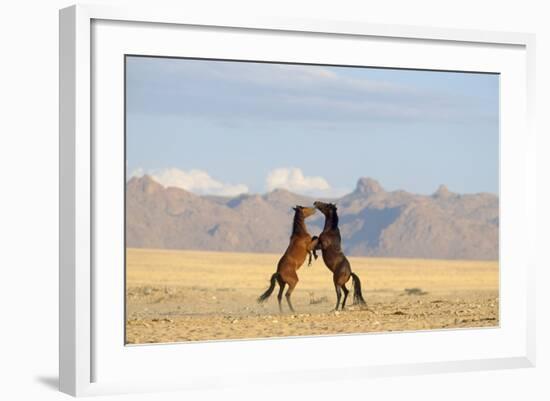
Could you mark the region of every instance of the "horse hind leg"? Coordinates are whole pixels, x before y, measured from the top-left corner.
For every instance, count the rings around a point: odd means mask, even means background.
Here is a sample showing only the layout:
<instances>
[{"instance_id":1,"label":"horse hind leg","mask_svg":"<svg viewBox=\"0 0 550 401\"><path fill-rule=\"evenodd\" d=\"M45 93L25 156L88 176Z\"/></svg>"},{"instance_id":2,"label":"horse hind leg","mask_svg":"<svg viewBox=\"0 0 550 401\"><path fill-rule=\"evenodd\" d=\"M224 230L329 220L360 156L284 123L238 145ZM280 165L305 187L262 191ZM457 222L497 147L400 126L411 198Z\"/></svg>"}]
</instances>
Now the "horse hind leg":
<instances>
[{"instance_id":1,"label":"horse hind leg","mask_svg":"<svg viewBox=\"0 0 550 401\"><path fill-rule=\"evenodd\" d=\"M337 298L337 300L336 305L334 310L337 311L339 306L341 297L342 289L341 285L335 283L335 287Z\"/></svg>"},{"instance_id":2,"label":"horse hind leg","mask_svg":"<svg viewBox=\"0 0 550 401\"><path fill-rule=\"evenodd\" d=\"M344 285L343 283L342 288L344 295L344 297L342 303L341 310L344 310L345 308L346 301L349 293L349 290L347 289L345 283Z\"/></svg>"},{"instance_id":3,"label":"horse hind leg","mask_svg":"<svg viewBox=\"0 0 550 401\"><path fill-rule=\"evenodd\" d=\"M284 281L280 280L279 281L279 291L277 297L279 309L280 313L282 313L282 303L281 305L283 293L286 284Z\"/></svg>"},{"instance_id":4,"label":"horse hind leg","mask_svg":"<svg viewBox=\"0 0 550 401\"><path fill-rule=\"evenodd\" d=\"M341 309L343 310L345 307L345 305L349 291L345 285L350 278L350 273L349 264L343 265L334 272L333 279L337 296L337 301L336 305L335 310L338 310L339 305L342 291L344 292L344 298Z\"/></svg>"},{"instance_id":5,"label":"horse hind leg","mask_svg":"<svg viewBox=\"0 0 550 401\"><path fill-rule=\"evenodd\" d=\"M294 314L295 312L291 300L291 295L298 282L298 278L296 277L295 279L288 283L289 287L285 295L289 308Z\"/></svg>"}]
</instances>

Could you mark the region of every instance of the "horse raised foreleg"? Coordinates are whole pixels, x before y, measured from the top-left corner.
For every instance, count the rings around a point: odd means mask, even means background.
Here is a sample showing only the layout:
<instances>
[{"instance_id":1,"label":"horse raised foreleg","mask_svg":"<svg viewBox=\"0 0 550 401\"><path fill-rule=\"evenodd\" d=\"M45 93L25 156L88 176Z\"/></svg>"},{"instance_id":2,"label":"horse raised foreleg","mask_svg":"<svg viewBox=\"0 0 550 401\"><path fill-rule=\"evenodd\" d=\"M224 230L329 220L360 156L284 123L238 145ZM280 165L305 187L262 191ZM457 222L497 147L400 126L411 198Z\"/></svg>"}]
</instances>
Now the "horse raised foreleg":
<instances>
[{"instance_id":1,"label":"horse raised foreleg","mask_svg":"<svg viewBox=\"0 0 550 401\"><path fill-rule=\"evenodd\" d=\"M308 254L308 266L310 266L312 262L312 255L313 253L314 255L315 251L309 251L307 252ZM315 259L317 259L317 255L315 254Z\"/></svg>"},{"instance_id":2,"label":"horse raised foreleg","mask_svg":"<svg viewBox=\"0 0 550 401\"><path fill-rule=\"evenodd\" d=\"M312 254L313 254L315 261L318 257L316 250L321 249L318 237L314 236L308 246L308 253L309 257L308 262L308 266L310 266L312 261Z\"/></svg>"}]
</instances>

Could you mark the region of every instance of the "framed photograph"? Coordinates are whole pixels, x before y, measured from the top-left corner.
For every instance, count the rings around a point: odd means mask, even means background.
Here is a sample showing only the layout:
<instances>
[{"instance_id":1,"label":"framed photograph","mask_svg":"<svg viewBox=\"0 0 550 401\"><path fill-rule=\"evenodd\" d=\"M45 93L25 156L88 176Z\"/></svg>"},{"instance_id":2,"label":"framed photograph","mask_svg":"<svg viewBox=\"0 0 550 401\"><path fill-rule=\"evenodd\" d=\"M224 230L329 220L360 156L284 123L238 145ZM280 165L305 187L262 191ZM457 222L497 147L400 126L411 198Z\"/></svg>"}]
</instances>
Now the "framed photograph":
<instances>
[{"instance_id":1,"label":"framed photograph","mask_svg":"<svg viewBox=\"0 0 550 401\"><path fill-rule=\"evenodd\" d=\"M74 6L60 11L60 390L75 395L195 389L295 380L305 381L535 366L534 312L535 140L531 125L534 79L534 37L528 34L374 25L368 23L279 19L236 20L145 9L117 9L101 6Z\"/></svg>"}]
</instances>

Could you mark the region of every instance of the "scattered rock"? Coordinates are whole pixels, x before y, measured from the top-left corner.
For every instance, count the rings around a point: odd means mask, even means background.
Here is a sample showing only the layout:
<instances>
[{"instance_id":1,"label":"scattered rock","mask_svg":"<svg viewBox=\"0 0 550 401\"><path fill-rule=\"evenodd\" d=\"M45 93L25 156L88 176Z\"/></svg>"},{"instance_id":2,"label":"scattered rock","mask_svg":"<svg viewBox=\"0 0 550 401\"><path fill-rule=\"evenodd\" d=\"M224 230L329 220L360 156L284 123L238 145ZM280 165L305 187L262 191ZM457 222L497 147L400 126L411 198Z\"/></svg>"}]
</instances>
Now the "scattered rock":
<instances>
[{"instance_id":1,"label":"scattered rock","mask_svg":"<svg viewBox=\"0 0 550 401\"><path fill-rule=\"evenodd\" d=\"M429 293L424 291L420 288L416 288L405 288L404 290L407 296L408 295L417 295L419 296L428 294Z\"/></svg>"}]
</instances>

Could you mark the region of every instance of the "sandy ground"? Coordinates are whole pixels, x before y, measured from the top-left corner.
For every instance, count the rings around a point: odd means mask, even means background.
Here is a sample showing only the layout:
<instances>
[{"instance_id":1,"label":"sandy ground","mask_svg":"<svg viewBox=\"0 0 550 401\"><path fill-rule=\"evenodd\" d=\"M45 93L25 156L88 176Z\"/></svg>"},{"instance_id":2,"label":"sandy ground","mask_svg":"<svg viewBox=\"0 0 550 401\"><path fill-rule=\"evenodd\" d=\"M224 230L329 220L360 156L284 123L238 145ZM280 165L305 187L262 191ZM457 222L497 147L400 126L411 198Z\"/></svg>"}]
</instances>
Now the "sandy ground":
<instances>
[{"instance_id":1,"label":"sandy ground","mask_svg":"<svg viewBox=\"0 0 550 401\"><path fill-rule=\"evenodd\" d=\"M348 298L349 308L342 312L332 312L336 300L331 274L320 258L311 266L304 265L298 272L300 280L292 298L296 314L290 313L284 302L284 314L279 314L275 292L265 304L257 304L256 299L268 286L269 278L274 271L280 255L210 252L127 249L127 312L126 341L130 344L313 335L494 326L499 324L498 262L367 258L350 258L353 270L361 278L367 309L361 309L352 305L352 292Z\"/></svg>"}]
</instances>

